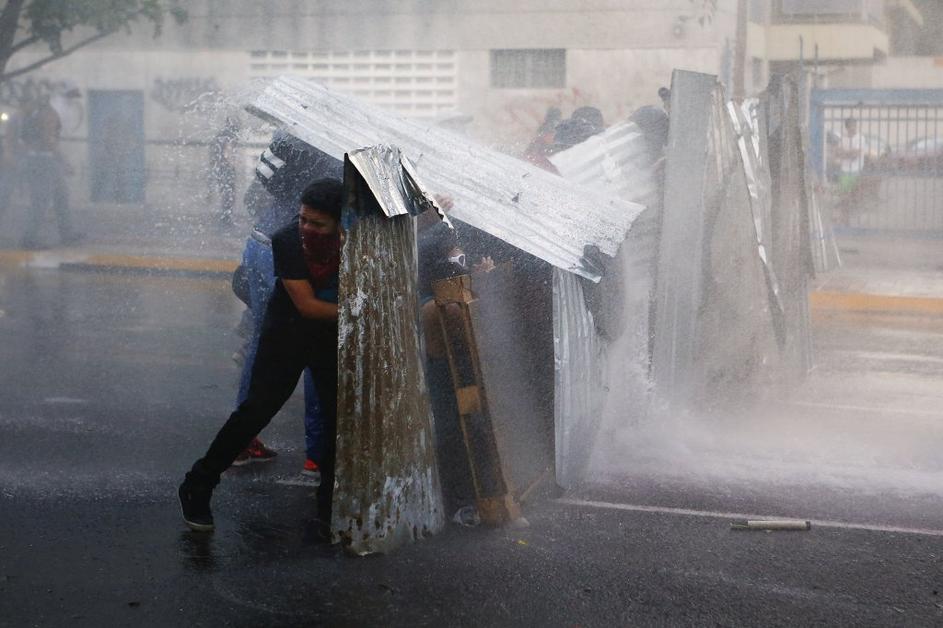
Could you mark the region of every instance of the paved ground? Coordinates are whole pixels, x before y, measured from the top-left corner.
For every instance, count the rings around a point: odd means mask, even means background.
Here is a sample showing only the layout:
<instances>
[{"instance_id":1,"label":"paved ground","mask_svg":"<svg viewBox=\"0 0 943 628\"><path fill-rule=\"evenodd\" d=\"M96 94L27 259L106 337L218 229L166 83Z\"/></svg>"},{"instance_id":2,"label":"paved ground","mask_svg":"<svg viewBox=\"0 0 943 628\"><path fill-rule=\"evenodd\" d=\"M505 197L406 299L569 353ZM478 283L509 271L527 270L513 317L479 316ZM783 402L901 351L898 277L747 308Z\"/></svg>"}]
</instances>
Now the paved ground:
<instances>
[{"instance_id":1,"label":"paved ground","mask_svg":"<svg viewBox=\"0 0 943 628\"><path fill-rule=\"evenodd\" d=\"M35 266L57 266L60 261L70 262L83 260L90 256L109 257L135 257L189 260L204 260L211 259L232 264L237 262L251 225L249 216L242 211L236 216L237 224L233 227L220 227L209 212L170 213L167 209L160 210L141 205L128 205L77 207L71 210L76 229L85 236L81 241L67 246L61 246L53 214L48 216L41 234L41 248L37 251L24 251L18 250L26 222L27 207L15 204L0 216L0 259L35 260Z\"/></svg>"},{"instance_id":2,"label":"paved ground","mask_svg":"<svg viewBox=\"0 0 943 628\"><path fill-rule=\"evenodd\" d=\"M678 625L795 625L799 624L936 625L943 623L943 508L938 457L943 334L937 320L914 317L819 321L820 370L807 388L783 406L784 411L824 404L833 407L792 415L808 425L826 423L825 433L844 465L824 467L829 448L812 449L812 482L785 473L750 478L751 462L699 483L688 473L610 484L530 507L531 528L521 530L466 529L453 525L442 535L385 557L351 558L316 539L310 489L292 484L302 463L300 405L295 398L264 435L282 454L274 464L229 473L217 494L218 533L209 538L191 534L181 525L173 493L182 471L205 446L231 406L237 372L231 360L239 309L224 280L87 273L0 265L0 392L0 626L201 625ZM731 532L729 513L789 515L825 521L810 532L774 534ZM802 432L786 419L776 429L784 441ZM769 439L751 440L747 435L737 443L745 450L771 446ZM845 483L822 469L845 471ZM810 452L793 442L790 452Z\"/></svg>"}]
</instances>

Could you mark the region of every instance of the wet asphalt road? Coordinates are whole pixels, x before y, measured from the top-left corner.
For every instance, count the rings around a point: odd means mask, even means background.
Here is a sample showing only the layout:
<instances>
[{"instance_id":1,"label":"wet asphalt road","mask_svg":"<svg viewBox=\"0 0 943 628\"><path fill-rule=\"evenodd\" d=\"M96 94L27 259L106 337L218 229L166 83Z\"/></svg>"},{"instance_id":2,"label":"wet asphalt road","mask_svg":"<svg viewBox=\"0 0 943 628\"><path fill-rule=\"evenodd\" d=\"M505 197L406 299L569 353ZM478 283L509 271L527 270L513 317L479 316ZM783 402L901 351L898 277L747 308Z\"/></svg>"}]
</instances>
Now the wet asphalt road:
<instances>
[{"instance_id":1,"label":"wet asphalt road","mask_svg":"<svg viewBox=\"0 0 943 628\"><path fill-rule=\"evenodd\" d=\"M0 626L527 625L942 625L943 617L943 535L816 527L810 533L732 533L727 518L633 511L546 501L528 510L531 527L522 530L449 527L444 534L387 556L352 558L319 541L313 530L314 508L308 487L293 485L302 461L300 403L294 399L263 436L282 453L277 462L228 473L215 498L218 532L209 537L187 533L179 518L173 492L182 472L205 447L231 407L237 373L231 359L239 310L224 281L0 269L0 522ZM619 488L588 487L577 499L752 513L796 514L817 518L943 529L939 491L865 490L857 484L801 492L788 483L756 485L743 481L697 485L674 478L636 479ZM877 417L918 421L917 439L934 437L933 400L933 362L917 358L916 374L896 365L864 391L850 392L858 405L871 407L897 395L893 408L878 409ZM869 331L876 348L855 360L834 353L862 340L828 331L823 360L835 391L853 379L856 368L875 374L874 360L899 361L901 353L920 353L940 333L921 326L886 347L888 333ZM800 402L820 405L824 400L813 387ZM862 411L828 409L836 421ZM923 475L939 478L931 464ZM793 500L785 507L775 491Z\"/></svg>"}]
</instances>

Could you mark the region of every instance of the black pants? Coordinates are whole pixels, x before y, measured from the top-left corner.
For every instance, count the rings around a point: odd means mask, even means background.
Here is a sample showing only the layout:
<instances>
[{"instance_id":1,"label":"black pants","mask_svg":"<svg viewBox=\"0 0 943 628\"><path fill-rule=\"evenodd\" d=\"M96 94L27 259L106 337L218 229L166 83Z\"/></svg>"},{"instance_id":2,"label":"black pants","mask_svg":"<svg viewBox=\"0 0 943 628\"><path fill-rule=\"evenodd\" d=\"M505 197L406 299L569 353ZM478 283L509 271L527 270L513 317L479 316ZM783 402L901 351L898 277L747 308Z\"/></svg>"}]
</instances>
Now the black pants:
<instances>
[{"instance_id":1,"label":"black pants","mask_svg":"<svg viewBox=\"0 0 943 628\"><path fill-rule=\"evenodd\" d=\"M204 456L194 464L188 479L215 487L222 472L228 469L237 456L265 427L291 396L304 369L310 366L323 412L324 459L320 461L322 480L318 492L318 514L323 521L329 518L333 491L336 448L337 364L336 325L325 324L324 333L312 335L294 330L265 329L260 338L246 400L238 406L220 430Z\"/></svg>"}]
</instances>

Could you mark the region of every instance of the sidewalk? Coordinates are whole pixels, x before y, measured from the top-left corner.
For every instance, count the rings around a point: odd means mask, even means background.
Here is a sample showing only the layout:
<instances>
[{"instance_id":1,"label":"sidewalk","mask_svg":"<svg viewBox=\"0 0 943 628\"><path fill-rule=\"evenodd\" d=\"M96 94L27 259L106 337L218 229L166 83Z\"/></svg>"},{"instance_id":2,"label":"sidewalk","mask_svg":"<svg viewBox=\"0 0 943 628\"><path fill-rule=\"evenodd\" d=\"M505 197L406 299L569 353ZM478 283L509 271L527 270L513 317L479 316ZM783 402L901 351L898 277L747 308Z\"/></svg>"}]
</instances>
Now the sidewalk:
<instances>
[{"instance_id":1,"label":"sidewalk","mask_svg":"<svg viewBox=\"0 0 943 628\"><path fill-rule=\"evenodd\" d=\"M810 301L814 313L827 315L832 312L851 312L865 314L900 314L922 316L943 316L943 241L932 239L895 239L861 236L844 236L839 239L843 267L818 276Z\"/></svg>"},{"instance_id":2,"label":"sidewalk","mask_svg":"<svg viewBox=\"0 0 943 628\"><path fill-rule=\"evenodd\" d=\"M238 264L243 246L251 227L247 216L237 216L238 225L226 230L217 226L208 212L206 216L160 214L139 206L83 208L74 212L75 224L87 235L78 245L31 251L19 249L17 236L23 229L12 216L5 217L0 242L0 266L11 266L179 275L229 277ZM861 236L843 236L839 241L844 266L816 278L810 301L814 315L819 316L841 313L943 316L943 240L900 240ZM55 225L49 224L45 236L49 242L56 243Z\"/></svg>"},{"instance_id":3,"label":"sidewalk","mask_svg":"<svg viewBox=\"0 0 943 628\"><path fill-rule=\"evenodd\" d=\"M219 227L210 215L196 216L189 214L172 215L162 214L142 206L80 208L73 211L73 219L77 230L85 235L82 240L72 245L59 246L54 216L49 215L42 237L49 244L38 250L24 250L19 247L19 235L23 232L25 217L21 209L4 218L0 246L0 265L36 268L51 268L207 276L229 276L238 264L245 241L251 228L248 217L237 217L237 226L230 228Z\"/></svg>"}]
</instances>

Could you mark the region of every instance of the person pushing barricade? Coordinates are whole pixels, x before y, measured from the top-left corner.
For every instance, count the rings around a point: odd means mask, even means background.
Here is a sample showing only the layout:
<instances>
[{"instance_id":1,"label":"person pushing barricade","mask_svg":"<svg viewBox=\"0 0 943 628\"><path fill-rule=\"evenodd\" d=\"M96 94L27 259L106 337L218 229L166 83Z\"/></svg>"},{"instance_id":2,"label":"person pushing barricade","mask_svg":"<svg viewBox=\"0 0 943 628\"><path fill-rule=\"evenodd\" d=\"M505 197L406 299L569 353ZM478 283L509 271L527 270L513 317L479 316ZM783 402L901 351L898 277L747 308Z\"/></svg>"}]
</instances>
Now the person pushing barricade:
<instances>
[{"instance_id":1,"label":"person pushing barricade","mask_svg":"<svg viewBox=\"0 0 943 628\"><path fill-rule=\"evenodd\" d=\"M334 463L336 448L337 368L337 304L318 298L317 291L337 289L342 238L340 222L344 185L336 180L320 179L306 188L301 196L298 220L276 232L271 239L276 286L265 313L246 398L230 416L202 458L195 462L177 491L184 520L194 531L209 532L215 528L210 505L212 494L223 472L270 421L291 395L303 370L310 367L317 388L323 419L324 453L321 466L322 482L318 489L318 514L322 524L329 524L334 482Z\"/></svg>"},{"instance_id":2,"label":"person pushing barricade","mask_svg":"<svg viewBox=\"0 0 943 628\"><path fill-rule=\"evenodd\" d=\"M343 176L343 163L284 131L277 131L273 136L269 146L260 157L256 169L256 179L250 187L250 192L258 185L264 192L263 200L255 204L247 203L247 207L253 206L254 228L246 242L241 267L246 285L244 298L251 311L252 331L245 350L245 359L238 392L237 405L247 399L256 350L261 336L266 307L275 289L276 278L273 269L272 237L283 226L297 223L298 200L307 185L316 179L329 178L340 181ZM323 428L317 393L310 369L306 369L304 377L306 457L302 473L316 481L320 481L320 467L323 456ZM233 464L238 465L275 459L276 453L255 438L248 448L239 454ZM336 301L337 294L329 288L320 291L315 295L323 300Z\"/></svg>"}]
</instances>

